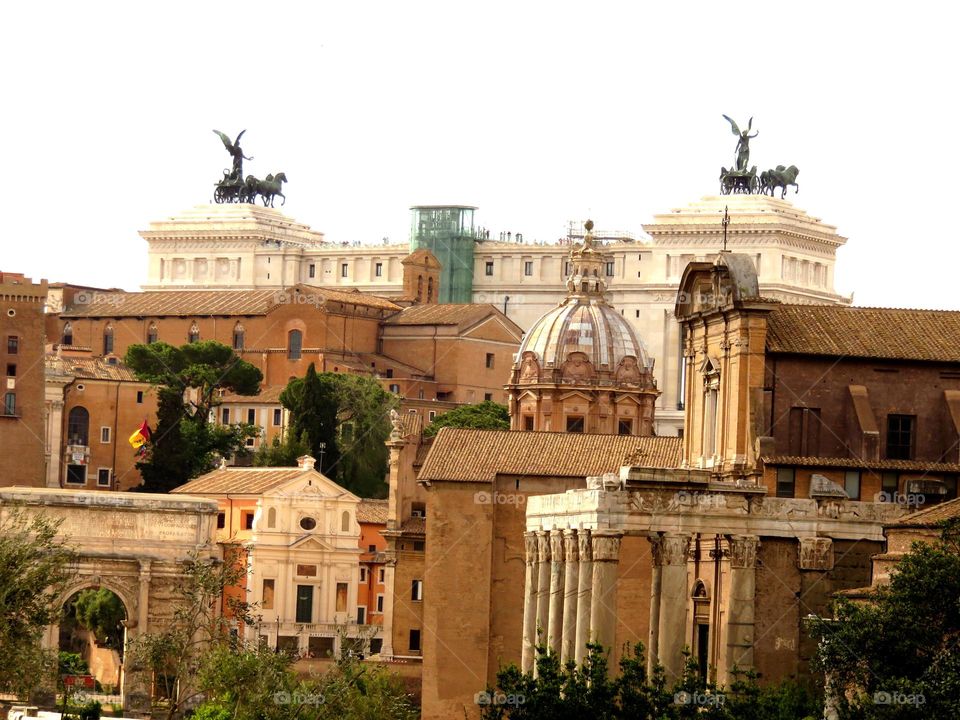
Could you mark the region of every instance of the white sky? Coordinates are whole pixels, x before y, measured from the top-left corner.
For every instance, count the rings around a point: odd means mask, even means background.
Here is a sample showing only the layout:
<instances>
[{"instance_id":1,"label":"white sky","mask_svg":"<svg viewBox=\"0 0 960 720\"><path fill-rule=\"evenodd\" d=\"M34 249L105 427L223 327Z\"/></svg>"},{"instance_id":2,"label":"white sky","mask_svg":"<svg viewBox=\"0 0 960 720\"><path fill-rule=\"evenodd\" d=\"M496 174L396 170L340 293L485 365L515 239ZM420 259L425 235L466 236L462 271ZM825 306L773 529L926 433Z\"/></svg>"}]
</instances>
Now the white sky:
<instances>
[{"instance_id":1,"label":"white sky","mask_svg":"<svg viewBox=\"0 0 960 720\"><path fill-rule=\"evenodd\" d=\"M136 234L150 223L209 200L229 157L211 128L234 135L244 127L245 174L287 173L288 214L339 241L406 240L410 204L476 204L478 224L546 241L563 235L566 220L592 217L602 229L640 230L654 215L716 191L719 167L732 164L735 140L721 113L744 123L751 114L761 135L751 143L751 165L798 165L800 194L788 198L850 239L838 255L837 290L855 293L855 304L960 309L958 231L953 214L960 170L957 13L948 3L881 3L481 2L204 3L10 2L0 22L0 135L1 269L55 280L137 289L146 274L145 242Z\"/></svg>"}]
</instances>

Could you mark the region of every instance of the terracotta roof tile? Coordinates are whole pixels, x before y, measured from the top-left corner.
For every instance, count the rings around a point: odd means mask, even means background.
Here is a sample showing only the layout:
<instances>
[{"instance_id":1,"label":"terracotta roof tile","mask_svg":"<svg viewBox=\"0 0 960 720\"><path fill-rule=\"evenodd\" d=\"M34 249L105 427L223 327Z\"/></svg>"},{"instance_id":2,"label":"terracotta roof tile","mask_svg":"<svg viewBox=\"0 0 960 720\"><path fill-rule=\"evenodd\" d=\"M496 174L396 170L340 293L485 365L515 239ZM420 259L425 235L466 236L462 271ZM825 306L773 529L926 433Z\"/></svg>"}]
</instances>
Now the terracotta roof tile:
<instances>
[{"instance_id":1,"label":"terracotta roof tile","mask_svg":"<svg viewBox=\"0 0 960 720\"><path fill-rule=\"evenodd\" d=\"M960 311L951 311L784 304L776 307L770 312L766 344L767 352L818 355L951 362L960 362Z\"/></svg>"},{"instance_id":2,"label":"terracotta roof tile","mask_svg":"<svg viewBox=\"0 0 960 720\"><path fill-rule=\"evenodd\" d=\"M45 366L47 374L68 375L78 378L89 379L110 380L126 382L138 382L129 368L121 363L111 364L100 358L47 355L45 359Z\"/></svg>"},{"instance_id":3,"label":"terracotta roof tile","mask_svg":"<svg viewBox=\"0 0 960 720\"><path fill-rule=\"evenodd\" d=\"M362 499L357 508L357 521L361 523L386 524L388 511L388 501L384 499Z\"/></svg>"},{"instance_id":4,"label":"terracotta roof tile","mask_svg":"<svg viewBox=\"0 0 960 720\"><path fill-rule=\"evenodd\" d=\"M960 497L916 512L906 516L887 526L894 527L904 526L911 527L931 527L942 521L960 517Z\"/></svg>"},{"instance_id":5,"label":"terracotta roof tile","mask_svg":"<svg viewBox=\"0 0 960 720\"><path fill-rule=\"evenodd\" d=\"M643 466L662 468L677 467L680 461L681 439L676 437L648 437L550 432L532 432L443 428L439 432L418 476L420 481L491 482L498 475L585 477L618 471L631 458L643 458Z\"/></svg>"},{"instance_id":6,"label":"terracotta roof tile","mask_svg":"<svg viewBox=\"0 0 960 720\"><path fill-rule=\"evenodd\" d=\"M426 305L416 305L406 308L383 322L388 325L458 325L475 322L498 311L490 304L428 304Z\"/></svg>"},{"instance_id":7,"label":"terracotta roof tile","mask_svg":"<svg viewBox=\"0 0 960 720\"><path fill-rule=\"evenodd\" d=\"M225 403L269 404L279 404L279 396L287 386L284 385L268 385L261 386L259 394L251 396L232 393L225 393L221 400Z\"/></svg>"},{"instance_id":8,"label":"terracotta roof tile","mask_svg":"<svg viewBox=\"0 0 960 720\"><path fill-rule=\"evenodd\" d=\"M172 490L171 493L192 494L206 494L221 495L226 494L249 495L257 495L268 491L300 476L306 471L319 475L316 471L308 471L298 467L250 468L229 467L214 470Z\"/></svg>"},{"instance_id":9,"label":"terracotta roof tile","mask_svg":"<svg viewBox=\"0 0 960 720\"><path fill-rule=\"evenodd\" d=\"M858 458L841 458L798 456L765 456L761 458L765 464L772 465L810 467L841 468L858 468L874 470L929 472L960 472L960 463L933 462L917 460L866 460Z\"/></svg>"},{"instance_id":10,"label":"terracotta roof tile","mask_svg":"<svg viewBox=\"0 0 960 720\"><path fill-rule=\"evenodd\" d=\"M421 534L425 535L426 531L426 519L419 517L411 517L404 521L401 526L401 532L408 534Z\"/></svg>"}]
</instances>

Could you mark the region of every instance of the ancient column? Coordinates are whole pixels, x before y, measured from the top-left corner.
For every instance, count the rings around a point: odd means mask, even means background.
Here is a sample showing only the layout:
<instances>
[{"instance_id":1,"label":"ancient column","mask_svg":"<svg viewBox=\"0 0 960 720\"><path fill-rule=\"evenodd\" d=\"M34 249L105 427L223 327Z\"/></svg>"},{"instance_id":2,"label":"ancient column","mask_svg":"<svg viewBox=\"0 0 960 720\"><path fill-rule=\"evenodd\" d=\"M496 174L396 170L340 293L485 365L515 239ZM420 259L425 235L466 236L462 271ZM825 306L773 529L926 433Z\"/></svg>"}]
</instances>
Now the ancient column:
<instances>
[{"instance_id":1,"label":"ancient column","mask_svg":"<svg viewBox=\"0 0 960 720\"><path fill-rule=\"evenodd\" d=\"M389 553L384 566L384 608L381 632L382 636L381 655L385 657L393 657L394 649L392 645L393 635L393 625L396 597L395 591L396 573L396 558L395 553ZM387 541L393 546L396 542L395 537Z\"/></svg>"},{"instance_id":2,"label":"ancient column","mask_svg":"<svg viewBox=\"0 0 960 720\"><path fill-rule=\"evenodd\" d=\"M576 633L574 659L577 665L581 665L586 655L586 645L590 640L591 603L592 599L592 546L591 531L582 529L578 534L578 556L579 560L577 592L577 604Z\"/></svg>"},{"instance_id":3,"label":"ancient column","mask_svg":"<svg viewBox=\"0 0 960 720\"><path fill-rule=\"evenodd\" d=\"M542 531L537 531L537 590L536 639L537 644L546 644L547 637L550 590L550 536L548 532Z\"/></svg>"},{"instance_id":4,"label":"ancient column","mask_svg":"<svg viewBox=\"0 0 960 720\"><path fill-rule=\"evenodd\" d=\"M537 610L538 552L538 540L535 532L526 532L524 536L525 546L525 584L523 618L523 632L521 669L525 672L531 672L535 661Z\"/></svg>"},{"instance_id":5,"label":"ancient column","mask_svg":"<svg viewBox=\"0 0 960 720\"><path fill-rule=\"evenodd\" d=\"M655 534L647 537L651 545L652 565L651 593L647 665L648 672L652 672L654 667L659 661L659 633L661 598L663 551L663 545L661 537Z\"/></svg>"},{"instance_id":6,"label":"ancient column","mask_svg":"<svg viewBox=\"0 0 960 720\"><path fill-rule=\"evenodd\" d=\"M686 614L690 590L687 575L687 558L691 537L687 534L665 534L662 538L662 556L660 589L660 607L658 629L658 659L665 669L667 682L671 684L682 675L683 665L682 653L686 638Z\"/></svg>"},{"instance_id":7,"label":"ancient column","mask_svg":"<svg viewBox=\"0 0 960 720\"><path fill-rule=\"evenodd\" d=\"M138 561L140 565L139 580L138 613L137 624L137 636L149 632L148 622L149 614L149 603L150 589L152 574L152 561L148 559Z\"/></svg>"},{"instance_id":8,"label":"ancient column","mask_svg":"<svg viewBox=\"0 0 960 720\"><path fill-rule=\"evenodd\" d=\"M607 651L613 647L615 640L617 594L616 590L617 566L622 533L605 530L595 530L592 534L592 587L590 637L592 641L601 644Z\"/></svg>"},{"instance_id":9,"label":"ancient column","mask_svg":"<svg viewBox=\"0 0 960 720\"><path fill-rule=\"evenodd\" d=\"M724 660L725 667L721 668L721 683L728 684L735 680L731 673L734 667L748 669L753 667L753 643L754 639L756 574L755 569L758 540L756 536L735 536L730 537L730 549L729 553L730 573L728 601L725 614L727 625L727 643Z\"/></svg>"},{"instance_id":10,"label":"ancient column","mask_svg":"<svg viewBox=\"0 0 960 720\"><path fill-rule=\"evenodd\" d=\"M550 533L550 543L551 547L549 621L547 630L548 646L552 652L559 652L561 648L562 637L563 613L564 573L565 575L564 560L563 531L555 530Z\"/></svg>"},{"instance_id":11,"label":"ancient column","mask_svg":"<svg viewBox=\"0 0 960 720\"><path fill-rule=\"evenodd\" d=\"M565 530L564 535L564 545L565 567L563 610L561 650L561 663L574 658L576 643L577 621L577 603L579 592L578 584L579 580L578 541L576 530Z\"/></svg>"}]
</instances>

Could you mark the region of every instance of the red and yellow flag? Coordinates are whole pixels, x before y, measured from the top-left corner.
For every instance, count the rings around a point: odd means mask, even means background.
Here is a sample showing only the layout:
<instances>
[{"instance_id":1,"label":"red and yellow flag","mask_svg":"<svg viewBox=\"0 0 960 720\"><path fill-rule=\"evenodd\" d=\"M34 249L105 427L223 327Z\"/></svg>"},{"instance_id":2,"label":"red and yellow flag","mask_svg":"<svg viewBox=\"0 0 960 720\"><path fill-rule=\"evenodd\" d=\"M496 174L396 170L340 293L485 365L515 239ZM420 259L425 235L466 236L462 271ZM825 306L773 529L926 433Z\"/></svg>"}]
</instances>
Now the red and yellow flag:
<instances>
[{"instance_id":1,"label":"red and yellow flag","mask_svg":"<svg viewBox=\"0 0 960 720\"><path fill-rule=\"evenodd\" d=\"M146 420L144 420L140 427L130 436L129 441L130 445L135 449L139 450L146 442L150 440L151 433Z\"/></svg>"}]
</instances>

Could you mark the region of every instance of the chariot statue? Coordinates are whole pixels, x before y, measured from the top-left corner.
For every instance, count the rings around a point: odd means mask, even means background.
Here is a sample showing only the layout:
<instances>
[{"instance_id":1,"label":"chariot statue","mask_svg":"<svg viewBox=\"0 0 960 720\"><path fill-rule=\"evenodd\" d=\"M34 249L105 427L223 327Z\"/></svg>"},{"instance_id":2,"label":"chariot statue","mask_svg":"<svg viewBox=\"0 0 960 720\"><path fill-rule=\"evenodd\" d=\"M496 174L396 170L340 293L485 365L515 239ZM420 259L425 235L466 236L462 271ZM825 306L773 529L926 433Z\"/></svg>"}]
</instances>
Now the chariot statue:
<instances>
[{"instance_id":1,"label":"chariot statue","mask_svg":"<svg viewBox=\"0 0 960 720\"><path fill-rule=\"evenodd\" d=\"M255 204L258 196L263 202L264 206L274 207L274 198L278 196L282 198L281 205L285 204L285 196L282 192L282 184L288 180L285 173L268 174L265 179L261 180L253 175L243 176L243 160L254 160L244 155L240 145L240 141L246 130L241 131L233 141L224 133L218 130L212 131L218 135L232 158L232 168L223 172L223 177L215 184L214 199L215 203L248 203Z\"/></svg>"},{"instance_id":2,"label":"chariot statue","mask_svg":"<svg viewBox=\"0 0 960 720\"><path fill-rule=\"evenodd\" d=\"M784 198L788 187L793 186L796 192L799 188L795 180L799 172L795 165L787 167L780 165L773 169L764 171L758 174L756 165L750 166L750 141L759 135L755 130L751 135L753 116L749 120L746 130L741 130L736 122L728 116L723 115L730 125L732 132L737 138L735 153L735 163L731 168L722 167L719 180L721 194L750 194L757 193L773 195L777 189L781 189L781 198Z\"/></svg>"}]
</instances>

